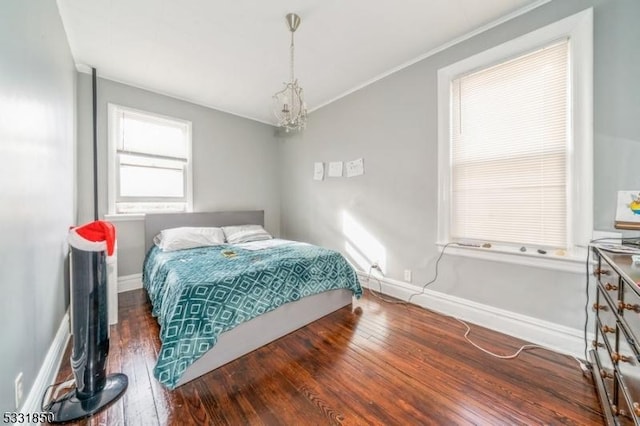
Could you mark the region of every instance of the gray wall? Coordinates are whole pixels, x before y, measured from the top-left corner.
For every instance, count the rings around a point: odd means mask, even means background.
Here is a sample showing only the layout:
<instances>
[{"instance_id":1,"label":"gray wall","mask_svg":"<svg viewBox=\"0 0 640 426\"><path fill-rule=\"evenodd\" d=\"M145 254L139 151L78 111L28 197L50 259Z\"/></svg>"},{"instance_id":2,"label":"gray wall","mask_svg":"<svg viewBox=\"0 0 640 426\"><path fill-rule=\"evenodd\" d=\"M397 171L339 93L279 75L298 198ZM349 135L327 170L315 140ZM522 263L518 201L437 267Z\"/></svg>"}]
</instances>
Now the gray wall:
<instances>
[{"instance_id":1,"label":"gray wall","mask_svg":"<svg viewBox=\"0 0 640 426\"><path fill-rule=\"evenodd\" d=\"M636 162L640 157L640 85L637 81L640 77L640 27L637 22L640 17L640 3L636 0L611 0L596 2L596 31L594 43L595 60L594 109L595 166L594 175L594 220L596 229L613 229L618 190L640 190L640 174ZM623 234L636 237L640 235L637 231L623 231Z\"/></svg>"},{"instance_id":2,"label":"gray wall","mask_svg":"<svg viewBox=\"0 0 640 426\"><path fill-rule=\"evenodd\" d=\"M98 77L98 104L99 212L101 218L107 211L107 104L112 103L192 121L193 185L193 211L209 211L243 209L265 209L265 228L276 236L280 234L280 209L278 173L278 149L273 127L250 120ZM92 94L91 75L78 72L78 204L79 223L93 221L92 128ZM144 221L115 221L118 243L118 276L125 276L141 272L144 255Z\"/></svg>"},{"instance_id":3,"label":"gray wall","mask_svg":"<svg viewBox=\"0 0 640 426\"><path fill-rule=\"evenodd\" d=\"M404 268L413 270L413 285L421 285L433 279L435 260L438 254L435 244L437 231L437 70L443 67L594 5L595 32L595 229L612 229L617 189L640 189L640 179L634 159L640 158L640 88L636 81L640 73L639 27L640 3L636 0L555 0L526 14L438 53L312 113L306 132L281 141L282 232L285 237L310 241L344 251L347 241L342 228L342 216L345 211L385 249L387 261L386 277L402 281ZM439 277L430 289L563 325L581 329L583 320L585 275L446 255L440 264ZM349 160L364 156L366 173L360 177L312 181L313 161Z\"/></svg>"},{"instance_id":4,"label":"gray wall","mask_svg":"<svg viewBox=\"0 0 640 426\"><path fill-rule=\"evenodd\" d=\"M0 291L0 412L15 411L14 396L14 378L23 371L25 399L32 386L63 317L68 301L68 285L65 281L66 271L66 231L75 221L74 189L75 79L74 65L55 2L47 0L5 0L0 15L0 156L2 163L0 170Z\"/></svg>"}]
</instances>

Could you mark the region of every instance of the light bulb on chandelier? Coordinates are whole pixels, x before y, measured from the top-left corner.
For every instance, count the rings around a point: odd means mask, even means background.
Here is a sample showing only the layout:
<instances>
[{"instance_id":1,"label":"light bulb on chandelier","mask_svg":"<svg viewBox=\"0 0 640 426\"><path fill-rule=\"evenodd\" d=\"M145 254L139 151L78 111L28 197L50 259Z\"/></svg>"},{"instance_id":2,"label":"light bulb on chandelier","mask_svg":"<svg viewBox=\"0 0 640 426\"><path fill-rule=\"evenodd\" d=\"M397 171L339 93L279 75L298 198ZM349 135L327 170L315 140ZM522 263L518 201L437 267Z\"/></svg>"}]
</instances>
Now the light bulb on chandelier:
<instances>
[{"instance_id":1,"label":"light bulb on chandelier","mask_svg":"<svg viewBox=\"0 0 640 426\"><path fill-rule=\"evenodd\" d=\"M285 16L291 34L290 55L290 77L289 82L284 83L284 88L273 95L274 105L274 115L278 121L277 125L285 129L286 133L292 130L300 131L306 127L307 119L307 108L304 99L303 89L299 86L294 74L294 34L298 27L301 21L300 16L290 13Z\"/></svg>"}]
</instances>

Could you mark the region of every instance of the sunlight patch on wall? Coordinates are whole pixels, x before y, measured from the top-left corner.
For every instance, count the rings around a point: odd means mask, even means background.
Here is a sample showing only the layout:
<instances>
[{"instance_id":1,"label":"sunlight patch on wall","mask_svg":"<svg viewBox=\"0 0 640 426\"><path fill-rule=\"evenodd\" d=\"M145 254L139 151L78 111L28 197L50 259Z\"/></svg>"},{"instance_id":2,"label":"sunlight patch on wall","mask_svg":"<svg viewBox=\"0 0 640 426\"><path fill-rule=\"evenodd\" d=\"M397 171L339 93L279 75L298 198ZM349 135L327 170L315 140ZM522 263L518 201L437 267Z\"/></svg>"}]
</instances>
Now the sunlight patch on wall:
<instances>
[{"instance_id":1,"label":"sunlight patch on wall","mask_svg":"<svg viewBox=\"0 0 640 426\"><path fill-rule=\"evenodd\" d=\"M345 249L350 258L364 271L368 271L373 263L377 263L384 274L386 272L387 262L386 248L374 236L351 215L347 211L342 211L342 229L343 233L346 238L345 245Z\"/></svg>"}]
</instances>

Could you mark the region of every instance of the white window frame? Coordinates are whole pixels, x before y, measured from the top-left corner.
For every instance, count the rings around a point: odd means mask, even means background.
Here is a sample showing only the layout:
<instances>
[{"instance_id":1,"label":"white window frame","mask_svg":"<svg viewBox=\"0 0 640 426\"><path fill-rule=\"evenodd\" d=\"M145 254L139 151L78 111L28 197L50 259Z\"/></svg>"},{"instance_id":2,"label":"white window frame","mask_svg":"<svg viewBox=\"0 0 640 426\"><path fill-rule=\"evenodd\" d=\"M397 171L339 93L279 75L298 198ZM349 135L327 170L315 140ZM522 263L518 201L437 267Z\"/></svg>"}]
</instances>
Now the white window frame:
<instances>
[{"instance_id":1,"label":"white window frame","mask_svg":"<svg viewBox=\"0 0 640 426\"><path fill-rule=\"evenodd\" d=\"M577 272L583 272L587 249L593 231L593 10L590 8L512 40L438 70L438 175L439 179L438 208L438 245L442 248L447 245L447 253L492 260ZM534 250L523 253L513 246L494 246L490 248L472 247L456 245L450 237L451 150L450 119L452 107L451 98L451 84L459 76L478 69L501 63L550 44L562 38L569 38L570 107L569 142L567 159L568 227L567 241L571 244L566 251L541 254Z\"/></svg>"},{"instance_id":2,"label":"white window frame","mask_svg":"<svg viewBox=\"0 0 640 426\"><path fill-rule=\"evenodd\" d=\"M108 103L108 211L107 218L111 220L126 219L139 219L144 218L145 212L137 213L119 213L116 211L117 195L119 178L118 167L118 135L119 121L121 120L122 112L127 112L144 115L157 120L164 120L179 123L186 127L187 148L185 170L185 211L190 213L193 209L193 203L192 154L192 123L189 121L155 113L111 103ZM161 213L166 211L154 211L154 213ZM174 210L168 210L165 212L171 212Z\"/></svg>"}]
</instances>

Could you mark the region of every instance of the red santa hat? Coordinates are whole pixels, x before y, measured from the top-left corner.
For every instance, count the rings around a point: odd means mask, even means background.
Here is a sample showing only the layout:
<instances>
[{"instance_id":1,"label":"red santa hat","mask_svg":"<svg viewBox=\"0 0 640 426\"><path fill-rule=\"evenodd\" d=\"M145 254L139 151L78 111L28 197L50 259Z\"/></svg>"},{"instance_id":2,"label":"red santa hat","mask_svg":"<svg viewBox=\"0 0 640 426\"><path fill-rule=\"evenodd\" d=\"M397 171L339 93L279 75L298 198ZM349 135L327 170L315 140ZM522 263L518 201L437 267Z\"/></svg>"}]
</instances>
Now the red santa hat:
<instances>
[{"instance_id":1,"label":"red santa hat","mask_svg":"<svg viewBox=\"0 0 640 426\"><path fill-rule=\"evenodd\" d=\"M106 251L109 256L113 255L116 238L115 228L112 223L98 220L81 226L71 228L69 232L68 239L69 244L74 247L86 251Z\"/></svg>"}]
</instances>

